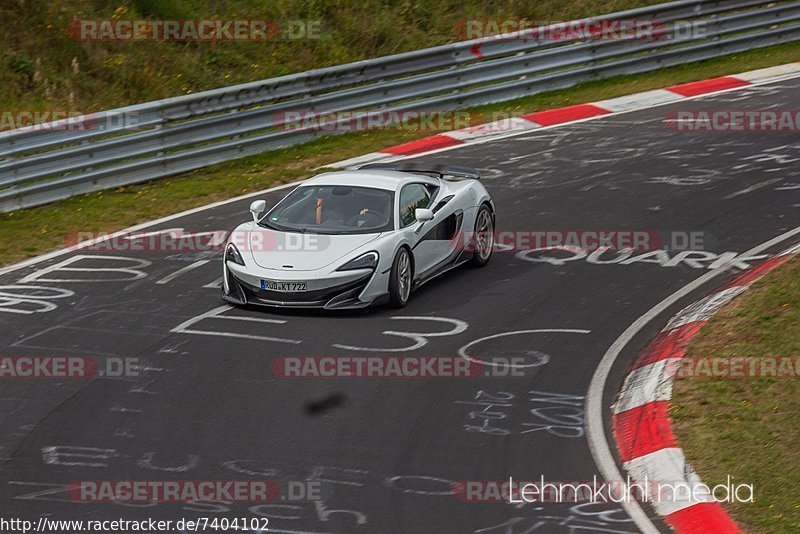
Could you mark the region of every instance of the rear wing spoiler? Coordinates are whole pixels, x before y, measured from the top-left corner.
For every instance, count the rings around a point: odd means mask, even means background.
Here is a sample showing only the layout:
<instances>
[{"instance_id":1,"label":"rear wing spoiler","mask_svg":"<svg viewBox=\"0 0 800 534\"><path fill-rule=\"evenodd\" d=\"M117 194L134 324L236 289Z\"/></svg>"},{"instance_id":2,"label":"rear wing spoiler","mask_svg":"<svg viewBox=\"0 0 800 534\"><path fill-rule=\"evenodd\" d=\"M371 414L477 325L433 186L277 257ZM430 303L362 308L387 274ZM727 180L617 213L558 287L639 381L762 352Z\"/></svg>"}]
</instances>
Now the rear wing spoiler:
<instances>
[{"instance_id":1,"label":"rear wing spoiler","mask_svg":"<svg viewBox=\"0 0 800 534\"><path fill-rule=\"evenodd\" d=\"M368 164L360 167L358 170L384 170L435 175L445 179L452 177L458 179L473 179L478 180L481 176L478 170L470 167L451 165L416 162L408 162L401 161L397 162Z\"/></svg>"}]
</instances>

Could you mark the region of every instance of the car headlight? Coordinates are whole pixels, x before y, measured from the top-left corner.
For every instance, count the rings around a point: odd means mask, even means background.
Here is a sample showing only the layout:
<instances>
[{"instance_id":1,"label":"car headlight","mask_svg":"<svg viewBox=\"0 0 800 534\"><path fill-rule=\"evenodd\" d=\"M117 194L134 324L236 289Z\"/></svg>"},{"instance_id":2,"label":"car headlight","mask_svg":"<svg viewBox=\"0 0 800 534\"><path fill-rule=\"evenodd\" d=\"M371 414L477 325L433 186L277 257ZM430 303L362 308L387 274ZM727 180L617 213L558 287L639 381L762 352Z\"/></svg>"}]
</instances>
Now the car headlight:
<instances>
[{"instance_id":1,"label":"car headlight","mask_svg":"<svg viewBox=\"0 0 800 534\"><path fill-rule=\"evenodd\" d=\"M226 247L225 256L225 261L231 261L242 266L246 265L240 253L233 243L229 243Z\"/></svg>"},{"instance_id":2,"label":"car headlight","mask_svg":"<svg viewBox=\"0 0 800 534\"><path fill-rule=\"evenodd\" d=\"M370 268L372 269L377 268L379 256L377 252L372 251L364 254L346 263L337 269L337 271L341 271Z\"/></svg>"}]
</instances>

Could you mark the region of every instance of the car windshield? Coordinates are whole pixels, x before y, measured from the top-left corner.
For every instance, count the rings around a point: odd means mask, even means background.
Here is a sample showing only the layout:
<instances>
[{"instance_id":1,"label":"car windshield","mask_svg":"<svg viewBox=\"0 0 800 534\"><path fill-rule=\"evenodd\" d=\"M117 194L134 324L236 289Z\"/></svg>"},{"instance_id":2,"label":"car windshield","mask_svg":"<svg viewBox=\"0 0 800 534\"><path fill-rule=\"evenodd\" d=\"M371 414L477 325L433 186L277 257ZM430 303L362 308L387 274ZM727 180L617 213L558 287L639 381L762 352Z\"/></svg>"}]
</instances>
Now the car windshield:
<instances>
[{"instance_id":1,"label":"car windshield","mask_svg":"<svg viewBox=\"0 0 800 534\"><path fill-rule=\"evenodd\" d=\"M332 234L376 233L393 229L393 217L394 193L391 191L366 187L324 185L326 186L302 186L296 189L274 207L258 224L281 231Z\"/></svg>"}]
</instances>

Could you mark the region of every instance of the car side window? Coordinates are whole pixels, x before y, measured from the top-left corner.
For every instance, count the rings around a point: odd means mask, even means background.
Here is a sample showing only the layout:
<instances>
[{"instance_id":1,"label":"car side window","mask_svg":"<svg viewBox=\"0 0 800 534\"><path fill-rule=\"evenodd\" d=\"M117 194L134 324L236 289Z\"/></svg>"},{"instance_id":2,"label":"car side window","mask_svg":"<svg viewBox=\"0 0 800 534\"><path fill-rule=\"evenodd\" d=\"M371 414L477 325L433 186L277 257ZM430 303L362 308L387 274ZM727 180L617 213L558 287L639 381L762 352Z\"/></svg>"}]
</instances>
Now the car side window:
<instances>
[{"instance_id":1,"label":"car side window","mask_svg":"<svg viewBox=\"0 0 800 534\"><path fill-rule=\"evenodd\" d=\"M415 212L416 208L426 208L430 205L431 195L425 185L413 183L405 185L402 189L400 195L400 224L402 228L408 226L416 221Z\"/></svg>"}]
</instances>

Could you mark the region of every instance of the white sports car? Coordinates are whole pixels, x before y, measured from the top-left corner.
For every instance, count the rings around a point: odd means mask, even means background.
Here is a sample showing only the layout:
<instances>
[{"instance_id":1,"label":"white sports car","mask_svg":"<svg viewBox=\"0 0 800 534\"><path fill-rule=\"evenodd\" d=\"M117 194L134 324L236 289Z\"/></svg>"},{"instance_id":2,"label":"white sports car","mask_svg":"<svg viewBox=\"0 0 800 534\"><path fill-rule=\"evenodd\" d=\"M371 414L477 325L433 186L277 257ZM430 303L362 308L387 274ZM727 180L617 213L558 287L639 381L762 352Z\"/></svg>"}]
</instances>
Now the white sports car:
<instances>
[{"instance_id":1,"label":"white sports car","mask_svg":"<svg viewBox=\"0 0 800 534\"><path fill-rule=\"evenodd\" d=\"M286 307L308 307L332 309L357 308L388 302L400 308L406 304L412 290L442 273L467 262L477 266L486 265L493 254L495 210L489 194L480 182L478 170L463 167L400 162L368 165L357 170L323 173L302 183L265 214L266 202L258 199L250 205L253 221L239 225L227 240L223 262L223 299L231 303Z\"/></svg>"}]
</instances>

